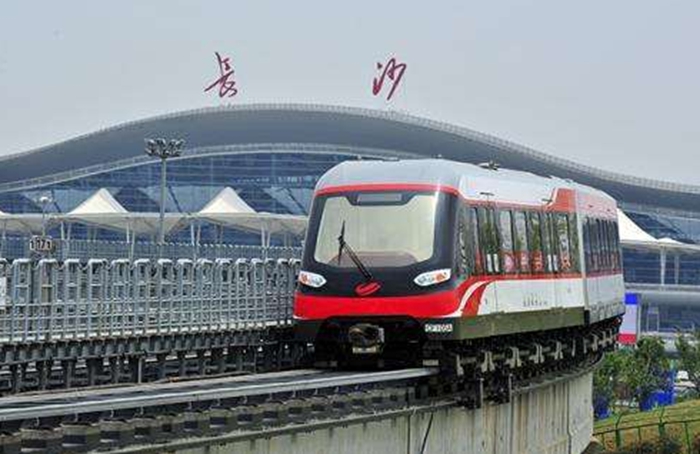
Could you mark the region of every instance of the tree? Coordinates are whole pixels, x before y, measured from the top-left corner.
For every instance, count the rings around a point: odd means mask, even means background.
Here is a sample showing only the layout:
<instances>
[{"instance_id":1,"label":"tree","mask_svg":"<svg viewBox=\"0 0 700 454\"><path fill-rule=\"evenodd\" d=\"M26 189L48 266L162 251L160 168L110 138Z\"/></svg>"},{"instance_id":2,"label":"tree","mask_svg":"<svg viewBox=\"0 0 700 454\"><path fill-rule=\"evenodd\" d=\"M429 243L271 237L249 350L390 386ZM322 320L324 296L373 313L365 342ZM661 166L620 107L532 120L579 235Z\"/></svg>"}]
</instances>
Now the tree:
<instances>
[{"instance_id":1,"label":"tree","mask_svg":"<svg viewBox=\"0 0 700 454\"><path fill-rule=\"evenodd\" d=\"M614 352L607 353L600 366L596 371L593 378L594 394L593 398L596 409L604 409L606 405L617 400L636 401L641 409L655 391L666 388L669 383L670 373L669 361L666 356L663 341L657 337L646 337L639 340L635 348L624 348ZM700 353L698 353L698 366L700 369Z\"/></svg>"},{"instance_id":2,"label":"tree","mask_svg":"<svg viewBox=\"0 0 700 454\"><path fill-rule=\"evenodd\" d=\"M618 350L618 351L606 353L601 365L596 370L593 378L594 398L595 402L603 401L609 403L616 399L623 399L629 397L624 383L626 364L631 353L631 350Z\"/></svg>"},{"instance_id":3,"label":"tree","mask_svg":"<svg viewBox=\"0 0 700 454\"><path fill-rule=\"evenodd\" d=\"M696 330L691 336L687 336L680 333L676 339L675 343L679 358L679 368L688 372L688 378L694 385L696 392L700 389L700 330Z\"/></svg>"},{"instance_id":4,"label":"tree","mask_svg":"<svg viewBox=\"0 0 700 454\"><path fill-rule=\"evenodd\" d=\"M644 337L638 341L637 346L626 362L625 373L625 381L632 395L641 407L651 396L654 391L664 388L667 383L669 376L669 362L665 352L663 340L657 337Z\"/></svg>"}]
</instances>

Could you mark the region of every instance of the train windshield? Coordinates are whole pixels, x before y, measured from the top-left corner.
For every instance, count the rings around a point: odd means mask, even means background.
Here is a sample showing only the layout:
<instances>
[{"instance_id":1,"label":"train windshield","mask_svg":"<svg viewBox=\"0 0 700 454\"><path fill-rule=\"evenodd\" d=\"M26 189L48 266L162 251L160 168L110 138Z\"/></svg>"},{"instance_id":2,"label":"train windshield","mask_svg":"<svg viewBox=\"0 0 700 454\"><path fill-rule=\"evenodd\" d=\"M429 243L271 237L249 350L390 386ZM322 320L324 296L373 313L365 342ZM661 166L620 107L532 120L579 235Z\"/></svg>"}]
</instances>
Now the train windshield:
<instances>
[{"instance_id":1,"label":"train windshield","mask_svg":"<svg viewBox=\"0 0 700 454\"><path fill-rule=\"evenodd\" d=\"M319 263L343 268L356 266L348 254L343 252L339 240L341 235L348 246L367 267L395 267L408 266L428 260L433 256L438 195L431 193L367 192L329 196L323 201L314 254L314 260Z\"/></svg>"}]
</instances>

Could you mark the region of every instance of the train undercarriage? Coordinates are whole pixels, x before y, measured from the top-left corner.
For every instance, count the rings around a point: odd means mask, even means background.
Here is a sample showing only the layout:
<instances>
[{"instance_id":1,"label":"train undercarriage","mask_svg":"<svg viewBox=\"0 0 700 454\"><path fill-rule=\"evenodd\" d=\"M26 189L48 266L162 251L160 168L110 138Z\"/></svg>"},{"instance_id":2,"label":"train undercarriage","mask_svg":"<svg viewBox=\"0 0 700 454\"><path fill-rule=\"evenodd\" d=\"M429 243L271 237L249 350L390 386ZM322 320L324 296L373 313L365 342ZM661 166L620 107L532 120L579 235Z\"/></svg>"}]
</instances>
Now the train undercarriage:
<instances>
[{"instance_id":1,"label":"train undercarriage","mask_svg":"<svg viewBox=\"0 0 700 454\"><path fill-rule=\"evenodd\" d=\"M464 405L477 409L485 399L495 402L509 402L515 383L529 382L552 374L567 373L579 367L595 363L604 353L615 349L620 319L616 317L588 325L467 340L435 341L409 337L403 342L382 345L381 351L376 350L376 345L364 346L357 341L343 345L317 341L312 359L315 367L330 367L344 369L364 369L433 366L441 368L440 386L455 387L464 397ZM347 334L352 338L352 331Z\"/></svg>"}]
</instances>

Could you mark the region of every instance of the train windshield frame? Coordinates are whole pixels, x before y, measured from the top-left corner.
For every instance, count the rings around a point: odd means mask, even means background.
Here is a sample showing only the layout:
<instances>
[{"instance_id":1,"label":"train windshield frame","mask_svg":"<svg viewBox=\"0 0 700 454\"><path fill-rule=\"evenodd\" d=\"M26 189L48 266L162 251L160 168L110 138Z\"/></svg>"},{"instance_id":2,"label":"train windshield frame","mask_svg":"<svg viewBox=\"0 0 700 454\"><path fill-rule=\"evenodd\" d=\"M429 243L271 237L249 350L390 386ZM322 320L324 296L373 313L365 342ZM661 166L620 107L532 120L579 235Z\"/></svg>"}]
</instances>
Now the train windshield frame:
<instances>
[{"instance_id":1,"label":"train windshield frame","mask_svg":"<svg viewBox=\"0 0 700 454\"><path fill-rule=\"evenodd\" d=\"M339 240L340 236L369 269L388 269L412 267L433 261L440 251L441 218L447 202L444 194L440 192L418 191L359 191L328 194L317 198L311 219L312 241L311 248L313 252L308 256L315 264L336 269L347 269L356 267L349 255L341 250Z\"/></svg>"}]
</instances>

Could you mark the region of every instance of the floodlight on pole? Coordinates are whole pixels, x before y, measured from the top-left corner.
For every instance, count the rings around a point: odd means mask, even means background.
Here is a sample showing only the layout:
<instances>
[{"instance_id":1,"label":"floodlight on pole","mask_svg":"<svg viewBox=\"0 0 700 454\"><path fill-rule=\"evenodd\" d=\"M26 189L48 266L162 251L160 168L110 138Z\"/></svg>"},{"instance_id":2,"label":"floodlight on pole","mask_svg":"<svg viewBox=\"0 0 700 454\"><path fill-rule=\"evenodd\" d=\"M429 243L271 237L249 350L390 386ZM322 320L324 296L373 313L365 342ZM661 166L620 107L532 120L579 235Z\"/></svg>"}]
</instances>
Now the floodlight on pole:
<instances>
[{"instance_id":1,"label":"floodlight on pole","mask_svg":"<svg viewBox=\"0 0 700 454\"><path fill-rule=\"evenodd\" d=\"M42 237L46 236L47 225L46 220L47 208L49 204L53 202L52 198L47 195L41 195L37 200L41 207L42 211Z\"/></svg>"},{"instance_id":2,"label":"floodlight on pole","mask_svg":"<svg viewBox=\"0 0 700 454\"><path fill-rule=\"evenodd\" d=\"M173 139L157 138L155 139L145 139L145 152L148 156L161 159L161 165L160 205L159 228L158 242L161 246L164 242L165 233L164 228L165 204L165 195L167 172L167 159L181 156L185 143L184 139Z\"/></svg>"}]
</instances>

